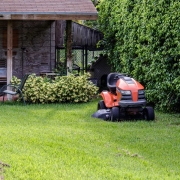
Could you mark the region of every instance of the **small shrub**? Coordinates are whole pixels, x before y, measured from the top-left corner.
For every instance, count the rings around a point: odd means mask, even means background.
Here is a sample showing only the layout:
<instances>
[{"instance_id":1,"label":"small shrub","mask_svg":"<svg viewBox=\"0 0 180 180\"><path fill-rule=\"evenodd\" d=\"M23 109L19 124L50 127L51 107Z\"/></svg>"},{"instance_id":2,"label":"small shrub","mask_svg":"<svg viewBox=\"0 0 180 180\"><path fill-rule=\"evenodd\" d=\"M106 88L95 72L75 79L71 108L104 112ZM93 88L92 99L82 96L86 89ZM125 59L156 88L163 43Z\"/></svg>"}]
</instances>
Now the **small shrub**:
<instances>
[{"instance_id":1,"label":"small shrub","mask_svg":"<svg viewBox=\"0 0 180 180\"><path fill-rule=\"evenodd\" d=\"M97 93L98 92L98 88L91 82L87 79L90 77L90 74L86 74L81 76L76 76L72 75L68 76L58 76L53 80L49 80L51 79L41 77L34 74L33 74L28 77L23 90L25 100L28 102L33 103L44 103L65 102L71 102L75 103L82 102L87 102L91 100Z\"/></svg>"},{"instance_id":2,"label":"small shrub","mask_svg":"<svg viewBox=\"0 0 180 180\"><path fill-rule=\"evenodd\" d=\"M19 79L15 76L13 76L10 82L11 84L15 85L19 85L21 81L20 79Z\"/></svg>"}]
</instances>

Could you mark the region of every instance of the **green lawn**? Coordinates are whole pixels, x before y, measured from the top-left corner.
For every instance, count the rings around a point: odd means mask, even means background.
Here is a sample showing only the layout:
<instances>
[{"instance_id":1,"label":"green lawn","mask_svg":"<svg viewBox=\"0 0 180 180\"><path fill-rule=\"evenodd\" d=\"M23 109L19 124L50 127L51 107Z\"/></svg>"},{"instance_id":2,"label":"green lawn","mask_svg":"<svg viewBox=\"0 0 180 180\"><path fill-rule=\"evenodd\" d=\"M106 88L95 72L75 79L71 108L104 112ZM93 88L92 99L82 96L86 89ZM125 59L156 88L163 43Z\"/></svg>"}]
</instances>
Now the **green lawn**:
<instances>
[{"instance_id":1,"label":"green lawn","mask_svg":"<svg viewBox=\"0 0 180 180\"><path fill-rule=\"evenodd\" d=\"M90 117L96 111L97 101L82 104L60 104L38 105L30 105L24 106L20 104L13 105L9 104L0 104L0 161L9 164L11 168L5 168L4 179L11 180L88 180L118 180L122 179L131 180L146 180L150 179L165 180L176 180L180 179L180 114L165 114L156 112L156 119L154 122L138 121L119 122L113 123Z\"/></svg>"}]
</instances>

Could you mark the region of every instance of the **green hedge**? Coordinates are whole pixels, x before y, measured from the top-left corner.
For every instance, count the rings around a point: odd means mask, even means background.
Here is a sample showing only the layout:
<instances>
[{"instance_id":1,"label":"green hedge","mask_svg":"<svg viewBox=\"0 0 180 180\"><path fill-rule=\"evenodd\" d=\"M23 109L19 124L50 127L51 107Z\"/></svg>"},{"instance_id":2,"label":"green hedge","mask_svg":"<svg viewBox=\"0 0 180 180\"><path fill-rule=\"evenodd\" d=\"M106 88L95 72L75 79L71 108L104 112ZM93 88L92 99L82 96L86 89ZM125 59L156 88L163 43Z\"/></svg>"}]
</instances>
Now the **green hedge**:
<instances>
[{"instance_id":1,"label":"green hedge","mask_svg":"<svg viewBox=\"0 0 180 180\"><path fill-rule=\"evenodd\" d=\"M28 77L28 78L23 89L23 92L25 100L30 103L44 103L65 102L71 102L75 103L82 102L87 102L91 100L96 94L97 96L98 89L92 82L87 79L91 76L87 74L80 76L76 76L72 75L68 76L58 76L53 80L46 78L41 77L34 74L33 74ZM13 77L11 81L12 84L16 84L19 83L19 79L15 77Z\"/></svg>"},{"instance_id":2,"label":"green hedge","mask_svg":"<svg viewBox=\"0 0 180 180\"><path fill-rule=\"evenodd\" d=\"M159 109L169 111L180 111L180 68L180 0L131 0L133 1L125 0L112 0L110 1L101 1L98 6L99 14L99 21L100 29L104 34L104 39L102 42L109 56L109 60L112 66L114 71L128 73L142 83L146 88L147 100L154 103Z\"/></svg>"}]
</instances>

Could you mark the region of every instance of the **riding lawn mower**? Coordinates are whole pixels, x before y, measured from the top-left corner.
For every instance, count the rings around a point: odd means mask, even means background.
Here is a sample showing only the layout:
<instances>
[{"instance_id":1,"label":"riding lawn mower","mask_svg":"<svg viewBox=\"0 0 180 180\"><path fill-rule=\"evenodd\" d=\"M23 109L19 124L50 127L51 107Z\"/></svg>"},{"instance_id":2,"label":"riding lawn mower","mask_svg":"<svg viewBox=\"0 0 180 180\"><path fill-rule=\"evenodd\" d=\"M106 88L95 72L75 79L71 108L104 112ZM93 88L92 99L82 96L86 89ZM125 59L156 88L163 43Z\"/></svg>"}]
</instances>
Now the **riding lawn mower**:
<instances>
[{"instance_id":1,"label":"riding lawn mower","mask_svg":"<svg viewBox=\"0 0 180 180\"><path fill-rule=\"evenodd\" d=\"M155 116L153 107L147 106L146 105L145 93L144 88L140 83L129 76L125 74L117 73L110 73L107 77L107 86L109 90L105 90L100 93L101 96L103 100L98 101L98 110L91 116L96 118L100 118L104 120L116 121L120 121L124 119L137 119L154 120Z\"/></svg>"}]
</instances>

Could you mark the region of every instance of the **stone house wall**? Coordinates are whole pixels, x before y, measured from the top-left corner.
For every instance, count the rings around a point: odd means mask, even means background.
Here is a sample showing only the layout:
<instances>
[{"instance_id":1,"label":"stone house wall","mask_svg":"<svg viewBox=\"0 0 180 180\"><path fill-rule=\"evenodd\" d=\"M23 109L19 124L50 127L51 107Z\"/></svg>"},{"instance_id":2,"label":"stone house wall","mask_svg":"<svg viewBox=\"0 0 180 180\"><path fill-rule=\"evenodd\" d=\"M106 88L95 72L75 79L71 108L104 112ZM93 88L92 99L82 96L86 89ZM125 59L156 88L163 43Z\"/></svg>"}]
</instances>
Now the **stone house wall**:
<instances>
[{"instance_id":1,"label":"stone house wall","mask_svg":"<svg viewBox=\"0 0 180 180\"><path fill-rule=\"evenodd\" d=\"M13 75L19 77L17 78L22 78L25 73L34 73L38 75L41 73L39 72L47 71L45 72L52 71L55 67L55 40L55 21L13 21ZM0 21L0 77L2 70L6 68L7 50L7 21Z\"/></svg>"}]
</instances>

